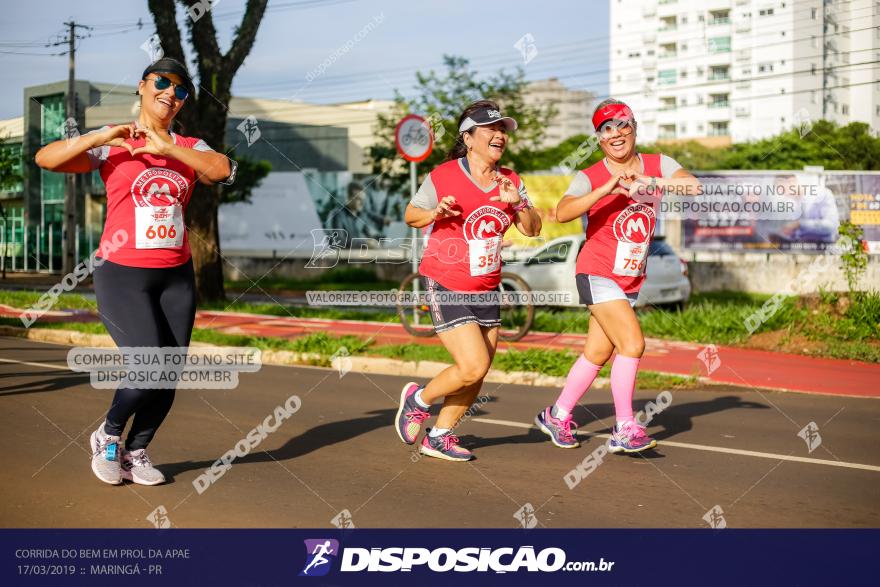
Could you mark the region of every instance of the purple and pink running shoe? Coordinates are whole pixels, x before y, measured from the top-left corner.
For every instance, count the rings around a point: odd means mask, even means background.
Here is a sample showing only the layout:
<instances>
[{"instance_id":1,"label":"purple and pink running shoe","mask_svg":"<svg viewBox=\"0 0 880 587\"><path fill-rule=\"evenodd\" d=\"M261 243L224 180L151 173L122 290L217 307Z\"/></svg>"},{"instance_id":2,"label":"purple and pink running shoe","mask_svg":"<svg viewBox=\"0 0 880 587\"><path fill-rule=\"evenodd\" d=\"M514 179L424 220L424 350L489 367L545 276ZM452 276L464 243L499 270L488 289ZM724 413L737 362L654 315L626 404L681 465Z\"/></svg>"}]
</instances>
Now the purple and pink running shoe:
<instances>
[{"instance_id":1,"label":"purple and pink running shoe","mask_svg":"<svg viewBox=\"0 0 880 587\"><path fill-rule=\"evenodd\" d=\"M428 411L420 406L415 399L415 395L421 388L416 382L409 382L403 388L400 397L400 403L396 418L396 429L399 437L406 444L410 445L414 444L421 429L422 424L430 415Z\"/></svg>"}]
</instances>

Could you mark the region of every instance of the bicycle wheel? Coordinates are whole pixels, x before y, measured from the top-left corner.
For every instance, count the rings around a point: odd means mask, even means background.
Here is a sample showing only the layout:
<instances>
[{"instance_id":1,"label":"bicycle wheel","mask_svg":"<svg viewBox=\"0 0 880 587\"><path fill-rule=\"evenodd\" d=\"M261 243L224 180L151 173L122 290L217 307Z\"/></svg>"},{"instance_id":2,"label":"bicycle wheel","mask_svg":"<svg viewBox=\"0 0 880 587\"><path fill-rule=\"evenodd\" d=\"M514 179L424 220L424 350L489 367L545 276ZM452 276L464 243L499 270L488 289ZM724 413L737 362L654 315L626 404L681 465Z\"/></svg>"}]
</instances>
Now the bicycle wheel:
<instances>
[{"instance_id":1,"label":"bicycle wheel","mask_svg":"<svg viewBox=\"0 0 880 587\"><path fill-rule=\"evenodd\" d=\"M397 314L405 330L412 335L418 337L429 337L435 334L428 306L419 299L425 292L419 273L412 273L403 280L398 290Z\"/></svg>"},{"instance_id":2,"label":"bicycle wheel","mask_svg":"<svg viewBox=\"0 0 880 587\"><path fill-rule=\"evenodd\" d=\"M499 339L510 342L517 341L524 337L531 327L534 319L534 307L529 298L523 303L512 303L506 302L501 304L501 327L499 331ZM522 296L529 294L531 290L526 281L516 274L501 272L501 292L513 292Z\"/></svg>"}]
</instances>

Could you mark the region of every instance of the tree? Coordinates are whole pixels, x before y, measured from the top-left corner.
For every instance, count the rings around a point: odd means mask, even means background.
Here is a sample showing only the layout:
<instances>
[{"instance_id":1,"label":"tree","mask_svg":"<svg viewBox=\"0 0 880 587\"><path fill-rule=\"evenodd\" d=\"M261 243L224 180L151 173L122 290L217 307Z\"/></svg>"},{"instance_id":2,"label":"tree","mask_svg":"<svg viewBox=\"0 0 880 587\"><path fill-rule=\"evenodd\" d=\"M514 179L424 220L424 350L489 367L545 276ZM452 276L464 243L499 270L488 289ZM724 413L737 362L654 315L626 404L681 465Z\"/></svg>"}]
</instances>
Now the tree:
<instances>
[{"instance_id":1,"label":"tree","mask_svg":"<svg viewBox=\"0 0 880 587\"><path fill-rule=\"evenodd\" d=\"M375 132L377 136L376 143L368 149L367 160L375 174L382 174L382 183L391 193L401 190L408 180L408 170L401 162L394 143L394 129L404 115L414 113L428 118L434 131L435 141L432 153L420 166L423 174L440 164L458 137L457 124L461 112L469 103L481 99L491 99L497 101L505 114L516 119L520 128L511 135L511 142L504 161L516 165L518 152L536 148L542 136L543 130L556 113L553 107L526 104L524 97L526 83L523 70L519 68L513 73L499 72L483 79L469 67L469 61L462 57L444 55L445 72L439 74L432 70L427 73L416 72L417 89L414 98L406 98L395 89L395 107L389 115L379 115Z\"/></svg>"},{"instance_id":2,"label":"tree","mask_svg":"<svg viewBox=\"0 0 880 587\"><path fill-rule=\"evenodd\" d=\"M577 169L585 168L602 158L603 154L596 141L591 139L585 133L571 136L555 146L542 149L524 149L513 156L516 164L516 168L519 172L534 171L556 171L563 165L573 166Z\"/></svg>"},{"instance_id":3,"label":"tree","mask_svg":"<svg viewBox=\"0 0 880 587\"><path fill-rule=\"evenodd\" d=\"M238 165L235 182L229 186L222 186L221 199L221 204L243 202L249 202L253 189L258 186L260 181L271 172L272 166L268 161L260 160L253 160L237 154L234 149L228 152L228 156L236 161Z\"/></svg>"},{"instance_id":4,"label":"tree","mask_svg":"<svg viewBox=\"0 0 880 587\"><path fill-rule=\"evenodd\" d=\"M833 122L819 119L810 128L793 129L775 136L757 141L737 144L721 152L720 169L799 169L806 165L820 165L828 169L868 170L880 168L880 139L871 134L869 124L854 122L842 127Z\"/></svg>"},{"instance_id":5,"label":"tree","mask_svg":"<svg viewBox=\"0 0 880 587\"><path fill-rule=\"evenodd\" d=\"M684 142L666 143L657 143L643 146L642 151L652 153L662 153L674 159L687 169L692 171L699 170L728 169L722 166L722 160L727 148L709 147L693 140Z\"/></svg>"},{"instance_id":6,"label":"tree","mask_svg":"<svg viewBox=\"0 0 880 587\"><path fill-rule=\"evenodd\" d=\"M236 30L230 49L224 54L220 50L210 8L211 3L205 0L178 0L186 8L188 39L195 52L196 77L199 81L196 94L188 99L178 118L184 133L199 137L215 147L223 145L232 83L235 75L252 49L268 0L248 0L243 17ZM197 182L187 212L187 221L195 267L197 288L200 300L213 300L224 299L223 272L218 230L218 209L221 202L221 185L207 186ZM174 0L147 0L165 56L185 62Z\"/></svg>"},{"instance_id":7,"label":"tree","mask_svg":"<svg viewBox=\"0 0 880 587\"><path fill-rule=\"evenodd\" d=\"M661 152L675 159L687 169L700 171L772 169L795 170L808 166L822 166L826 169L841 170L863 170L880 169L880 138L872 134L868 124L856 122L841 127L831 121L819 120L807 128L789 130L765 139L723 147L708 147L694 140L683 142L660 142L652 144L640 144L639 150L648 153ZM587 141L587 135L575 135L553 147L537 150L526 150L515 154L518 170L551 170L568 157ZM601 151L596 151L577 168L584 168L602 158Z\"/></svg>"},{"instance_id":8,"label":"tree","mask_svg":"<svg viewBox=\"0 0 880 587\"><path fill-rule=\"evenodd\" d=\"M5 145L6 137L0 137L0 191L5 191L12 188L23 179L18 171L21 161L21 156L20 149L10 148ZM0 254L0 272L2 272L2 279L6 279L6 258L8 251L10 238L8 229L9 225L8 212L0 199L0 218L3 224L3 250Z\"/></svg>"},{"instance_id":9,"label":"tree","mask_svg":"<svg viewBox=\"0 0 880 587\"><path fill-rule=\"evenodd\" d=\"M0 191L5 191L10 189L22 181L22 177L18 170L21 163L21 154L20 149L13 146L7 146L6 141L8 137L0 137Z\"/></svg>"}]
</instances>

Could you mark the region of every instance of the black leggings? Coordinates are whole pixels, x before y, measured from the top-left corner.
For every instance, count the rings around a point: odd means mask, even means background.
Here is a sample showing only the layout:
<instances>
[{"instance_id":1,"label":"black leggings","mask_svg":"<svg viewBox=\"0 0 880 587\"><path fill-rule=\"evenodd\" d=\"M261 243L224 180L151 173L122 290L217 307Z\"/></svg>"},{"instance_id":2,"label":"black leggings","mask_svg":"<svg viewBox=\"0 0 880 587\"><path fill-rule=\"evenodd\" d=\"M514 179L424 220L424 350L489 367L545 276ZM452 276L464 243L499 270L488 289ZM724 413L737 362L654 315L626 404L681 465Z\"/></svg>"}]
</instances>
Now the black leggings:
<instances>
[{"instance_id":1,"label":"black leggings","mask_svg":"<svg viewBox=\"0 0 880 587\"><path fill-rule=\"evenodd\" d=\"M179 266L168 268L143 268L126 266L106 261L95 269L93 280L100 318L118 347L188 347L195 318L196 298L193 264L191 260ZM128 450L146 448L169 411L174 400L175 389L134 389L119 387L116 392L106 418L105 432L120 437L130 417L135 416L125 443Z\"/></svg>"}]
</instances>

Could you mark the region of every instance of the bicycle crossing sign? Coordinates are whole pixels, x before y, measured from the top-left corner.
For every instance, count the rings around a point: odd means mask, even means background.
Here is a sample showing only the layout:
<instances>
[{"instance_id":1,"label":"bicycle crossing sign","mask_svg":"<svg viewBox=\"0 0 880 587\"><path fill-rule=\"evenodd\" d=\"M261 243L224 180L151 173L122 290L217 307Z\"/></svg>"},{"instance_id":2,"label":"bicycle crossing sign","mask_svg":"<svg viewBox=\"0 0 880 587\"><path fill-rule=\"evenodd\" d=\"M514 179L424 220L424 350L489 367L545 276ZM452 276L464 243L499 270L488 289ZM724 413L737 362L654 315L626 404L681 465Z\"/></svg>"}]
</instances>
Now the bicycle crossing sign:
<instances>
[{"instance_id":1,"label":"bicycle crossing sign","mask_svg":"<svg viewBox=\"0 0 880 587\"><path fill-rule=\"evenodd\" d=\"M433 146L433 136L429 123L422 117L414 114L410 114L401 119L395 130L395 142L399 153L408 161L417 163L426 159L431 153Z\"/></svg>"}]
</instances>

